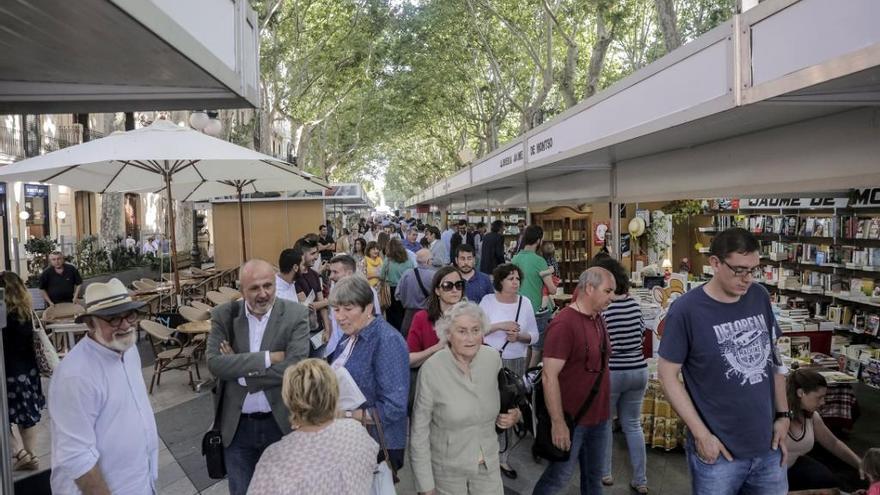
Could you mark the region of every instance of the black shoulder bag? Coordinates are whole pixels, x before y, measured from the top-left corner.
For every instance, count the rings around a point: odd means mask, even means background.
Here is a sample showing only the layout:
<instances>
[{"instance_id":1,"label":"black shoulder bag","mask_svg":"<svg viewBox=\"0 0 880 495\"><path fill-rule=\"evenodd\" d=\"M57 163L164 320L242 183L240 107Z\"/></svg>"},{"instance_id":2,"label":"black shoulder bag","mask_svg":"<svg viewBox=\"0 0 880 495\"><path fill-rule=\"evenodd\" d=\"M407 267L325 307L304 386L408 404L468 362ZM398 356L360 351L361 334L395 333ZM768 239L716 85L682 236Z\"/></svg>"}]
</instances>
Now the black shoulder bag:
<instances>
[{"instance_id":1,"label":"black shoulder bag","mask_svg":"<svg viewBox=\"0 0 880 495\"><path fill-rule=\"evenodd\" d=\"M557 448L552 441L552 422L544 400L543 387L543 380L536 380L534 388L534 405L536 423L535 430L535 439L532 450L534 456L543 458L553 462L564 462L569 459L570 451L564 451ZM563 411L565 421L569 431L569 437L573 436L574 430L578 422L588 410L599 391L607 367L605 360L607 351L606 336L601 334L600 355L601 368L588 395L574 417L572 417Z\"/></svg>"},{"instance_id":2,"label":"black shoulder bag","mask_svg":"<svg viewBox=\"0 0 880 495\"><path fill-rule=\"evenodd\" d=\"M221 479L225 477L227 473L225 468L224 449L222 435L221 416L225 385L224 381L218 379L215 387L216 401L214 421L210 430L204 434L202 441L202 454L205 458L208 473L210 478L215 479ZM232 326L229 333L228 340L231 348L233 346L234 340L234 325L239 313L239 304L233 305Z\"/></svg>"},{"instance_id":3,"label":"black shoulder bag","mask_svg":"<svg viewBox=\"0 0 880 495\"><path fill-rule=\"evenodd\" d=\"M414 275L416 279L418 285L423 295L426 299L429 297L429 292L426 288L421 279L419 274L418 267L417 267L415 268L414 269Z\"/></svg>"},{"instance_id":4,"label":"black shoulder bag","mask_svg":"<svg viewBox=\"0 0 880 495\"><path fill-rule=\"evenodd\" d=\"M498 372L498 384L500 396L500 412L505 413L523 402L527 393L523 385L522 378L515 372L503 366ZM514 320L517 323L522 305L522 296L519 296L516 316ZM503 357L503 353L510 341L508 339L498 352Z\"/></svg>"}]
</instances>

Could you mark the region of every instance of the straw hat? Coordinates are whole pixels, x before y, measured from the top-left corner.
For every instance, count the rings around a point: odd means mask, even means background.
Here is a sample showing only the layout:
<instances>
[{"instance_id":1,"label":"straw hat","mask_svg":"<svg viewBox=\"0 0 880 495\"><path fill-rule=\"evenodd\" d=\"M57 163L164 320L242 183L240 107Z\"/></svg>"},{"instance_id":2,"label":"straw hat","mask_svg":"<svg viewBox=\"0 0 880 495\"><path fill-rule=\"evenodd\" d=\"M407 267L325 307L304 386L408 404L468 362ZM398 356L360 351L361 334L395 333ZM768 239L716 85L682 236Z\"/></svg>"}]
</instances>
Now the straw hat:
<instances>
[{"instance_id":1,"label":"straw hat","mask_svg":"<svg viewBox=\"0 0 880 495\"><path fill-rule=\"evenodd\" d=\"M645 233L645 229L646 227L644 219L641 217L636 217L629 221L628 229L630 233L633 237L639 237Z\"/></svg>"},{"instance_id":2,"label":"straw hat","mask_svg":"<svg viewBox=\"0 0 880 495\"><path fill-rule=\"evenodd\" d=\"M75 321L80 324L85 316L94 316L103 317L115 315L142 308L147 303L132 300L125 286L117 278L113 278L106 283L93 283L88 285L85 291L84 297L86 309L85 313L78 315Z\"/></svg>"}]
</instances>

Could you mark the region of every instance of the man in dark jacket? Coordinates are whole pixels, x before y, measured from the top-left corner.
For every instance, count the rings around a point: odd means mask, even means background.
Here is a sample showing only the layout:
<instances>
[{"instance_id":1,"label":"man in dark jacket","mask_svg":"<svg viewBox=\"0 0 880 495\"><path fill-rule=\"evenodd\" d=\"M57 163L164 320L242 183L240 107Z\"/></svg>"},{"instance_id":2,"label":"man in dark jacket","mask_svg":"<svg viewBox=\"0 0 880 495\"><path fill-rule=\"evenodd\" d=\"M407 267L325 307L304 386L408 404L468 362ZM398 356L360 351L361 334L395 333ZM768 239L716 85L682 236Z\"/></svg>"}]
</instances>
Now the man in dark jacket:
<instances>
[{"instance_id":1,"label":"man in dark jacket","mask_svg":"<svg viewBox=\"0 0 880 495\"><path fill-rule=\"evenodd\" d=\"M486 234L482 242L480 265L480 271L487 274L491 275L496 266L505 262L504 253L504 241L501 232L504 227L504 221L497 220L491 223L490 232Z\"/></svg>"}]
</instances>

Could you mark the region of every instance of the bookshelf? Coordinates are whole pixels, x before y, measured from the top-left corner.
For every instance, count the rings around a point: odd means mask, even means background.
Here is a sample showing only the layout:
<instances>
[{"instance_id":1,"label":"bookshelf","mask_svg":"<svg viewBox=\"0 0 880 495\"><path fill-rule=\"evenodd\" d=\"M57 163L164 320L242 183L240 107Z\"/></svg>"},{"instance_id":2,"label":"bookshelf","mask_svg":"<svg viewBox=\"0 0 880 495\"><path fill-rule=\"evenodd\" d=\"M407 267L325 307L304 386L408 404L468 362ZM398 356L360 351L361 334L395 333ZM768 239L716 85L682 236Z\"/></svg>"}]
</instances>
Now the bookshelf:
<instances>
[{"instance_id":1,"label":"bookshelf","mask_svg":"<svg viewBox=\"0 0 880 495\"><path fill-rule=\"evenodd\" d=\"M580 212L568 207L557 207L545 212L533 214L533 222L544 230L544 242L553 242L556 252L555 256L559 264L560 272L559 276L562 280L562 286L567 294L571 294L577 284L578 277L587 267L591 254L591 217L589 213Z\"/></svg>"},{"instance_id":2,"label":"bookshelf","mask_svg":"<svg viewBox=\"0 0 880 495\"><path fill-rule=\"evenodd\" d=\"M876 295L875 286L880 286L880 209L825 208L821 209L772 210L725 212L713 215L711 226L699 229L701 234L710 237L727 228L742 227L753 233L760 241L763 276L759 282L766 286L776 301L794 307L808 308L814 317L824 318L832 322L836 332L861 335L877 344L880 323L880 296Z\"/></svg>"}]
</instances>

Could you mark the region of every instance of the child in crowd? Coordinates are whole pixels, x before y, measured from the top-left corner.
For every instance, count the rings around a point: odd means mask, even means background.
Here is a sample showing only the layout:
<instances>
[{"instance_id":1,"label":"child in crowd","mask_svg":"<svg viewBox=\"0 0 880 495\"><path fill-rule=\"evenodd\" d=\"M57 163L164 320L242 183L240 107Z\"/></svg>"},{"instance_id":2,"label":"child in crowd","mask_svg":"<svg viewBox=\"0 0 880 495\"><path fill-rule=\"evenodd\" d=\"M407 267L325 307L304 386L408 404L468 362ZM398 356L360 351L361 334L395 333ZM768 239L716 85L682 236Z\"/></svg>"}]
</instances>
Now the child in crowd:
<instances>
[{"instance_id":1,"label":"child in crowd","mask_svg":"<svg viewBox=\"0 0 880 495\"><path fill-rule=\"evenodd\" d=\"M871 448L866 453L862 461L861 469L865 477L869 481L870 486L866 495L880 495L880 448Z\"/></svg>"}]
</instances>

